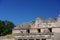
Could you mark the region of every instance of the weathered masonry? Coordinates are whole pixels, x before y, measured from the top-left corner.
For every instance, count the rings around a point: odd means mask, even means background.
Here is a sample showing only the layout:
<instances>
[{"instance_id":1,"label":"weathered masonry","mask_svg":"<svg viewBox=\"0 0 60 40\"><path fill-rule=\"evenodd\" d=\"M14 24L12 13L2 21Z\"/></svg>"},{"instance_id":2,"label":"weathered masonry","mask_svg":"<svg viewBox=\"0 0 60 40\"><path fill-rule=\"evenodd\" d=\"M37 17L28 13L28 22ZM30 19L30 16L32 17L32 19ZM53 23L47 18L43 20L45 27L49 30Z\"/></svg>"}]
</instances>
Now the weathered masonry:
<instances>
[{"instance_id":1,"label":"weathered masonry","mask_svg":"<svg viewBox=\"0 0 60 40\"><path fill-rule=\"evenodd\" d=\"M38 17L37 17L35 21L30 22L17 25L16 26L13 30L12 33L13 31L12 35L13 34L15 39L18 40L60 40L60 15L56 18L50 18L43 20L42 18Z\"/></svg>"}]
</instances>

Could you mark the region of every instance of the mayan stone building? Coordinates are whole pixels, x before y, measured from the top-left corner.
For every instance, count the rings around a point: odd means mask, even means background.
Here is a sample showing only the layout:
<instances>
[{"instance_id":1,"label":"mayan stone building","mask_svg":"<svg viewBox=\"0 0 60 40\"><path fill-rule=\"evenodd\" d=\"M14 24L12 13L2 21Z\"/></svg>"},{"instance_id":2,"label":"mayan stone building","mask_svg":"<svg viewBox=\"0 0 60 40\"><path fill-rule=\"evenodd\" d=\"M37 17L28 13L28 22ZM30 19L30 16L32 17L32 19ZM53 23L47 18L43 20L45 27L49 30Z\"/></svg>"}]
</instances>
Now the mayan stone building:
<instances>
[{"instance_id":1,"label":"mayan stone building","mask_svg":"<svg viewBox=\"0 0 60 40\"><path fill-rule=\"evenodd\" d=\"M60 15L55 18L41 19L43 18L37 17L36 20L29 22L21 24L15 25L17 26L13 29L12 34L13 34L15 39L18 40L60 40Z\"/></svg>"}]
</instances>

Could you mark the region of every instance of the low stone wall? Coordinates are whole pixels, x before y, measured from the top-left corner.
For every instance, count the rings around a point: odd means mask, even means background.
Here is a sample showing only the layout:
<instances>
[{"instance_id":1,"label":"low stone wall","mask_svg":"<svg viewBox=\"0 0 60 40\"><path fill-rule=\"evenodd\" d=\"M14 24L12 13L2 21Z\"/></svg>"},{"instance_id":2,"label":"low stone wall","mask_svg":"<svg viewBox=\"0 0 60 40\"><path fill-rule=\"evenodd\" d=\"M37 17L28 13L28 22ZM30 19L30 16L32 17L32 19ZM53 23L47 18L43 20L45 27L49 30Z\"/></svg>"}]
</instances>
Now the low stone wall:
<instances>
[{"instance_id":1,"label":"low stone wall","mask_svg":"<svg viewBox=\"0 0 60 40\"><path fill-rule=\"evenodd\" d=\"M60 33L54 33L54 40L60 40Z\"/></svg>"},{"instance_id":2,"label":"low stone wall","mask_svg":"<svg viewBox=\"0 0 60 40\"><path fill-rule=\"evenodd\" d=\"M2 36L1 38L0 36L0 40L16 40L13 38L7 38L6 36Z\"/></svg>"}]
</instances>

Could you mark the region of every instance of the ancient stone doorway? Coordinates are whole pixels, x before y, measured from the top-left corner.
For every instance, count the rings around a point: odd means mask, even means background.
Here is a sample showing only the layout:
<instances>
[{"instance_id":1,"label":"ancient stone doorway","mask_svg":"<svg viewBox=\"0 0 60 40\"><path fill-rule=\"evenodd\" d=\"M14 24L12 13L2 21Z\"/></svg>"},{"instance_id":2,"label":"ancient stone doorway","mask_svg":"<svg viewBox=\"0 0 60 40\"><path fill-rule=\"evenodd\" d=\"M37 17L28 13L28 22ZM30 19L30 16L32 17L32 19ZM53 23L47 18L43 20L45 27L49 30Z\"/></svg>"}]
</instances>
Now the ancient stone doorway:
<instances>
[{"instance_id":1,"label":"ancient stone doorway","mask_svg":"<svg viewBox=\"0 0 60 40\"><path fill-rule=\"evenodd\" d=\"M28 39L31 40L35 40L33 39Z\"/></svg>"},{"instance_id":2,"label":"ancient stone doorway","mask_svg":"<svg viewBox=\"0 0 60 40\"><path fill-rule=\"evenodd\" d=\"M38 33L42 32L40 31L42 30L38 29Z\"/></svg>"},{"instance_id":3,"label":"ancient stone doorway","mask_svg":"<svg viewBox=\"0 0 60 40\"><path fill-rule=\"evenodd\" d=\"M26 40L28 39L23 39Z\"/></svg>"},{"instance_id":4,"label":"ancient stone doorway","mask_svg":"<svg viewBox=\"0 0 60 40\"><path fill-rule=\"evenodd\" d=\"M52 32L52 28L48 28L49 31Z\"/></svg>"},{"instance_id":5,"label":"ancient stone doorway","mask_svg":"<svg viewBox=\"0 0 60 40\"><path fill-rule=\"evenodd\" d=\"M21 40L23 39L19 39L17 40Z\"/></svg>"},{"instance_id":6,"label":"ancient stone doorway","mask_svg":"<svg viewBox=\"0 0 60 40\"><path fill-rule=\"evenodd\" d=\"M27 32L30 33L30 31L31 30L27 29Z\"/></svg>"},{"instance_id":7,"label":"ancient stone doorway","mask_svg":"<svg viewBox=\"0 0 60 40\"><path fill-rule=\"evenodd\" d=\"M43 39L41 40L45 40L47 39Z\"/></svg>"},{"instance_id":8,"label":"ancient stone doorway","mask_svg":"<svg viewBox=\"0 0 60 40\"><path fill-rule=\"evenodd\" d=\"M37 39L35 40L39 40L41 39Z\"/></svg>"}]
</instances>

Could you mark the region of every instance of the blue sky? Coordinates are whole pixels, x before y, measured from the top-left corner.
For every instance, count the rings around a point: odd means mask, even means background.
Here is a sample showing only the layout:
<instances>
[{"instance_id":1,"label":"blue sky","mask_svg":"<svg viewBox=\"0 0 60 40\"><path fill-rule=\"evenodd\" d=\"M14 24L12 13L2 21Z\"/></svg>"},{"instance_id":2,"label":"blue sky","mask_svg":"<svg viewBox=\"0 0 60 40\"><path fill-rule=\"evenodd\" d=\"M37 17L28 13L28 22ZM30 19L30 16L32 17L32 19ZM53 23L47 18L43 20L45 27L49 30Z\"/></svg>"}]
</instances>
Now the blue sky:
<instances>
[{"instance_id":1,"label":"blue sky","mask_svg":"<svg viewBox=\"0 0 60 40\"><path fill-rule=\"evenodd\" d=\"M15 24L18 24L31 21L35 19L35 18L39 16L45 19L51 17L51 18L55 18L59 13L60 15L60 0L0 0L0 20L7 20L11 21Z\"/></svg>"}]
</instances>

